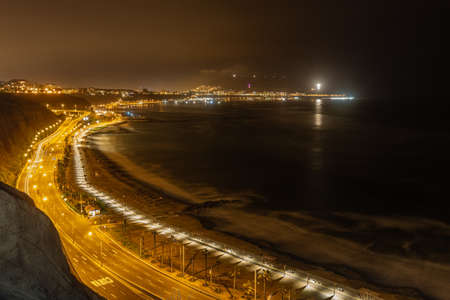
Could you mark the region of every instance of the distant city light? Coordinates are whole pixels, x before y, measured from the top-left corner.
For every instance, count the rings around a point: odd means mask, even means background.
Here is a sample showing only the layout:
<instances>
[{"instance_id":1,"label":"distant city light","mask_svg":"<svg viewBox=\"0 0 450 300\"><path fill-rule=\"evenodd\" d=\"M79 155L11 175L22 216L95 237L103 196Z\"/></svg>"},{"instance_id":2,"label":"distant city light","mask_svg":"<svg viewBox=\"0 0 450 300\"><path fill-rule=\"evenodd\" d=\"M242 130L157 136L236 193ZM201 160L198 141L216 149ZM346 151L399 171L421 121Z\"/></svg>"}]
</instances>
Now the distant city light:
<instances>
[{"instance_id":1,"label":"distant city light","mask_svg":"<svg viewBox=\"0 0 450 300\"><path fill-rule=\"evenodd\" d=\"M329 99L334 100L352 100L355 98L353 97L332 97Z\"/></svg>"},{"instance_id":2,"label":"distant city light","mask_svg":"<svg viewBox=\"0 0 450 300\"><path fill-rule=\"evenodd\" d=\"M317 83L316 85L316 89L319 90L321 89L321 85L323 85L321 83Z\"/></svg>"}]
</instances>

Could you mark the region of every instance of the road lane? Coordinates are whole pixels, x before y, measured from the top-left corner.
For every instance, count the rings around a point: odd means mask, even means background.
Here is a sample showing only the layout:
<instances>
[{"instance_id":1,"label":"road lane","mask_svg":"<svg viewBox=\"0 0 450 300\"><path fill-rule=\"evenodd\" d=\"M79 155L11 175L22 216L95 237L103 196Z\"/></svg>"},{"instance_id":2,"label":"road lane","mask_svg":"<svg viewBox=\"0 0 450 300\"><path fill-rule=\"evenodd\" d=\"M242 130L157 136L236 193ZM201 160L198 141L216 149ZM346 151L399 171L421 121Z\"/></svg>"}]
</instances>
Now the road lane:
<instances>
[{"instance_id":1,"label":"road lane","mask_svg":"<svg viewBox=\"0 0 450 300\"><path fill-rule=\"evenodd\" d=\"M69 261L73 268L74 272L82 282L101 295L110 299L175 299L180 296L183 300L189 296L198 299L212 299L216 298L192 288L168 276L126 251L104 235L96 231L96 227L89 223L85 218L81 217L66 205L56 187L55 176L58 158L62 158L64 150L61 146L65 138L76 126L83 116L77 118L64 121L56 131L38 143L32 161L26 165L17 182L17 187L31 196L38 207L48 215L56 226ZM133 272L126 272L131 266L134 268ZM100 243L102 243L102 253L100 253Z\"/></svg>"}]
</instances>

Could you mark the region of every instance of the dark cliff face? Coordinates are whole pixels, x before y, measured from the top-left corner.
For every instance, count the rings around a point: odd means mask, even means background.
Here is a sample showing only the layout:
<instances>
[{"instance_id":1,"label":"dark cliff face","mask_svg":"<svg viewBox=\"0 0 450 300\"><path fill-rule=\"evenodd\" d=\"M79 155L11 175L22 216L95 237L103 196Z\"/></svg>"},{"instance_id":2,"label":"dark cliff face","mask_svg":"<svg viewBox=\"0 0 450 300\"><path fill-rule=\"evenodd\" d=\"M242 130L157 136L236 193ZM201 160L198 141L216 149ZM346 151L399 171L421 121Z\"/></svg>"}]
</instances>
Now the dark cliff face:
<instances>
[{"instance_id":1,"label":"dark cliff face","mask_svg":"<svg viewBox=\"0 0 450 300\"><path fill-rule=\"evenodd\" d=\"M57 121L57 117L43 106L38 103L28 101L24 97L8 94L0 94L0 158L1 162L0 167L0 180L9 184L13 184L16 177L24 161L24 154L38 130L40 130Z\"/></svg>"},{"instance_id":2,"label":"dark cliff face","mask_svg":"<svg viewBox=\"0 0 450 300\"><path fill-rule=\"evenodd\" d=\"M0 182L0 299L102 299L83 285L72 275L62 249L61 243L56 230L48 217L35 207L31 198L15 189Z\"/></svg>"}]
</instances>

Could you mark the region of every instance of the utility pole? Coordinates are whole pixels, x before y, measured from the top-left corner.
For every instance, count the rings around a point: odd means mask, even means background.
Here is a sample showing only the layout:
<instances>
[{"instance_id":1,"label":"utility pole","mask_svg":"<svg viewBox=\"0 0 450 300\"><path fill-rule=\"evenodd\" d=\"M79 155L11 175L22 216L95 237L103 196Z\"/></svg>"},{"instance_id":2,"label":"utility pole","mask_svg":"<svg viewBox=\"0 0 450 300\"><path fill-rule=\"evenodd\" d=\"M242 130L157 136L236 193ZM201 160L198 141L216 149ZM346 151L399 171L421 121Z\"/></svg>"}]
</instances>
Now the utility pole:
<instances>
[{"instance_id":1,"label":"utility pole","mask_svg":"<svg viewBox=\"0 0 450 300\"><path fill-rule=\"evenodd\" d=\"M162 267L164 263L164 241L162 244L162 250L160 263L162 264L160 266Z\"/></svg>"},{"instance_id":2,"label":"utility pole","mask_svg":"<svg viewBox=\"0 0 450 300\"><path fill-rule=\"evenodd\" d=\"M192 276L194 276L195 268L195 258L196 254L195 256L196 252L192 257Z\"/></svg>"},{"instance_id":3,"label":"utility pole","mask_svg":"<svg viewBox=\"0 0 450 300\"><path fill-rule=\"evenodd\" d=\"M236 282L237 268L237 264L235 264L234 267L233 282L233 288L235 291L236 287Z\"/></svg>"},{"instance_id":4,"label":"utility pole","mask_svg":"<svg viewBox=\"0 0 450 300\"><path fill-rule=\"evenodd\" d=\"M257 286L257 270L255 270L254 273L254 300L256 300Z\"/></svg>"},{"instance_id":5,"label":"utility pole","mask_svg":"<svg viewBox=\"0 0 450 300\"><path fill-rule=\"evenodd\" d=\"M182 261L181 263L182 255L182 247L180 244L179 249L179 267L181 273L182 271Z\"/></svg>"},{"instance_id":6,"label":"utility pole","mask_svg":"<svg viewBox=\"0 0 450 300\"><path fill-rule=\"evenodd\" d=\"M185 257L184 244L182 244L182 275L184 278L184 273Z\"/></svg>"},{"instance_id":7,"label":"utility pole","mask_svg":"<svg viewBox=\"0 0 450 300\"><path fill-rule=\"evenodd\" d=\"M154 231L152 232L153 236L153 255L151 256L155 257L156 251L155 253L156 249L156 231Z\"/></svg>"},{"instance_id":8,"label":"utility pole","mask_svg":"<svg viewBox=\"0 0 450 300\"><path fill-rule=\"evenodd\" d=\"M208 257L208 250L206 249L204 250L205 262L205 284L207 287L207 271L208 261L207 263Z\"/></svg>"},{"instance_id":9,"label":"utility pole","mask_svg":"<svg viewBox=\"0 0 450 300\"><path fill-rule=\"evenodd\" d=\"M266 294L266 280L264 272L263 275L263 288L264 298L262 299L266 300L267 299Z\"/></svg>"},{"instance_id":10,"label":"utility pole","mask_svg":"<svg viewBox=\"0 0 450 300\"><path fill-rule=\"evenodd\" d=\"M173 272L173 266L172 251L172 246L174 245L170 244L170 272Z\"/></svg>"}]
</instances>

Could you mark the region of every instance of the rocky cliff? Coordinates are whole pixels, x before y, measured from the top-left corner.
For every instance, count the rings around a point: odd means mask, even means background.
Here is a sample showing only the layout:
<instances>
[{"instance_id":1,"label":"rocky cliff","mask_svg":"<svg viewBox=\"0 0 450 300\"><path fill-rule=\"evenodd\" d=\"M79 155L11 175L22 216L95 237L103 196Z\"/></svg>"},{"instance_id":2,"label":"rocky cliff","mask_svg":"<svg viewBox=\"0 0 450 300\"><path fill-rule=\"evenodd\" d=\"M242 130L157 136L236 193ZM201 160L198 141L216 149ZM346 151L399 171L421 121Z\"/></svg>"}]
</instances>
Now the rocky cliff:
<instances>
[{"instance_id":1,"label":"rocky cliff","mask_svg":"<svg viewBox=\"0 0 450 300\"><path fill-rule=\"evenodd\" d=\"M31 198L15 189L0 182L0 299L102 299L76 280L72 273L64 255L58 234L48 217L35 207Z\"/></svg>"}]
</instances>

